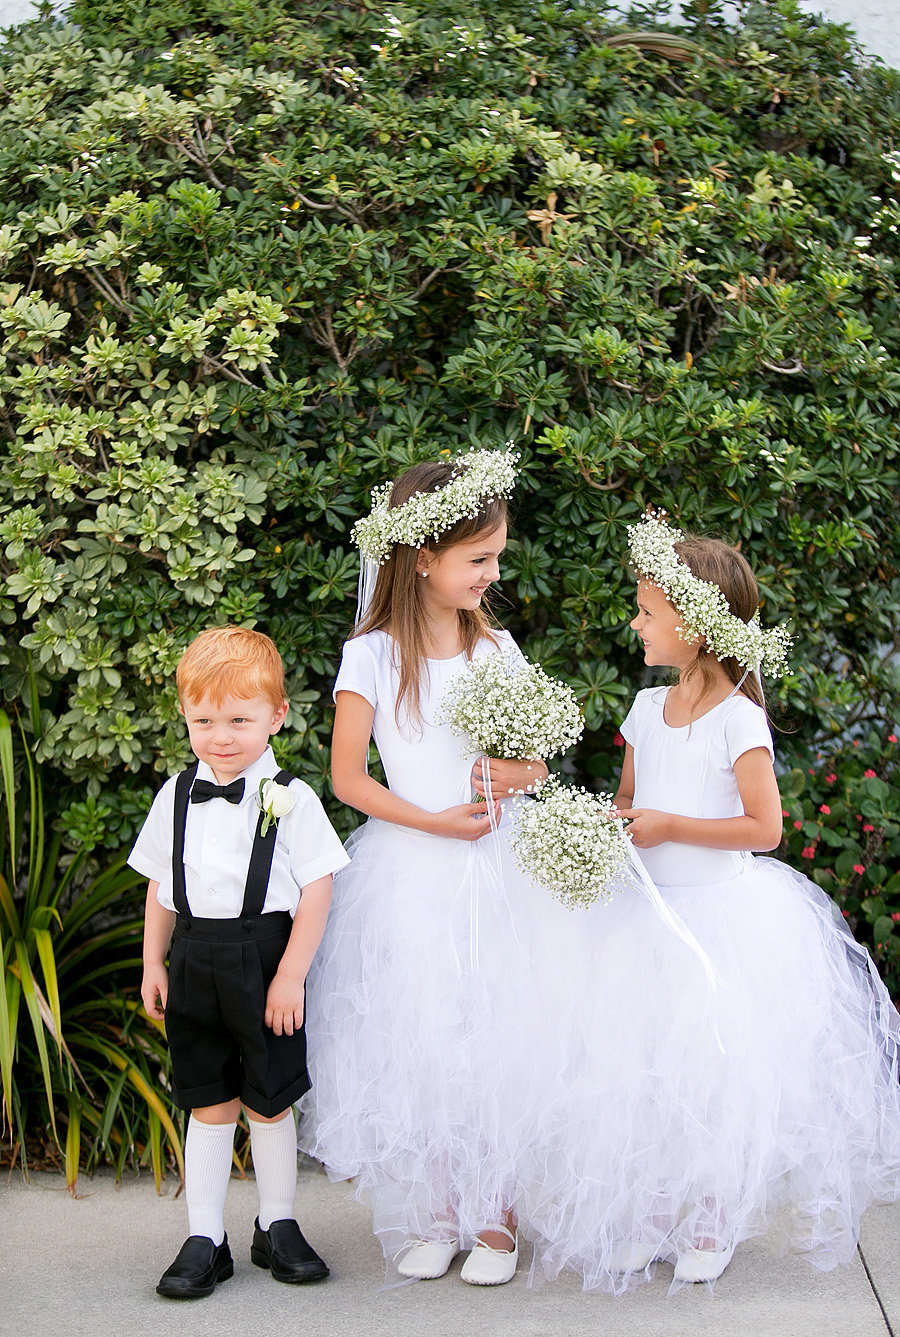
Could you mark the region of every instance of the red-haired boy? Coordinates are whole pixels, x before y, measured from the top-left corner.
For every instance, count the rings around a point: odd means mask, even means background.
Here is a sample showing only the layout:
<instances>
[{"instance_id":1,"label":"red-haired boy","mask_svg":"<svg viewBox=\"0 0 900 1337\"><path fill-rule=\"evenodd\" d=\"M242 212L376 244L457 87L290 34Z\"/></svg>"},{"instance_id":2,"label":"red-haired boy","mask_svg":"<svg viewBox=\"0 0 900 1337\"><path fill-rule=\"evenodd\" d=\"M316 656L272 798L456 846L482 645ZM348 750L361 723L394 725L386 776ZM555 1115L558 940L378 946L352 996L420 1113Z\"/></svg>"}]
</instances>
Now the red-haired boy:
<instances>
[{"instance_id":1,"label":"red-haired boy","mask_svg":"<svg viewBox=\"0 0 900 1337\"><path fill-rule=\"evenodd\" d=\"M291 1106L309 1087L304 1026L304 981L324 928L331 899L332 875L349 861L313 790L278 768L268 739L281 728L288 709L281 658L268 636L235 626L203 631L182 655L175 679L196 763L161 787L129 858L130 865L150 879L146 901L142 998L150 1016L164 1018L172 1057L174 1100L191 1113L185 1145L185 1188L190 1236L156 1288L159 1294L174 1299L205 1297L234 1270L224 1226L224 1203L231 1168L233 1138L241 1103L248 1117L259 1201L250 1258L281 1282L302 1283L326 1278L329 1269L304 1238L293 1213L298 1161Z\"/></svg>"}]
</instances>

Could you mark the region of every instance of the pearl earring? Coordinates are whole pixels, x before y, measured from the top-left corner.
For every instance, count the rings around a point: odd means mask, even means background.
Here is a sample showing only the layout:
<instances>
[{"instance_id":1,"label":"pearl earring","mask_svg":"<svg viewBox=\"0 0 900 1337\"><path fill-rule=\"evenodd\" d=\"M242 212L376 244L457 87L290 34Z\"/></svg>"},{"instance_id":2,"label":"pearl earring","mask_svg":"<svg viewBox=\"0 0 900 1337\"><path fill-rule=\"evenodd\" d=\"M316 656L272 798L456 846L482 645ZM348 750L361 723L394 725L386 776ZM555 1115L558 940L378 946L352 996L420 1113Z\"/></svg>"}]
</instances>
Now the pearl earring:
<instances>
[{"instance_id":1,"label":"pearl earring","mask_svg":"<svg viewBox=\"0 0 900 1337\"><path fill-rule=\"evenodd\" d=\"M428 572L423 570L418 573L422 578L426 578L428 573L426 573Z\"/></svg>"}]
</instances>

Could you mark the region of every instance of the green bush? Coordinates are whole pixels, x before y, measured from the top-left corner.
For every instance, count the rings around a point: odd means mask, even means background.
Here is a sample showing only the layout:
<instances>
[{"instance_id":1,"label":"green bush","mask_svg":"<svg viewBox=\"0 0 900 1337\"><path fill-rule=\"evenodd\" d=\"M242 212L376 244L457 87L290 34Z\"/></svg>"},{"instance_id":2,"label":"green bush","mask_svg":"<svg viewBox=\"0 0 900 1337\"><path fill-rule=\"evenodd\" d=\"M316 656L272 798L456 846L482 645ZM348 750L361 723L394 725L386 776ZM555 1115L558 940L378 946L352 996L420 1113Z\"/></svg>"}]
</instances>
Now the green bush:
<instances>
[{"instance_id":1,"label":"green bush","mask_svg":"<svg viewBox=\"0 0 900 1337\"><path fill-rule=\"evenodd\" d=\"M794 768L780 778L785 820L785 836L779 856L801 869L834 898L858 939L868 944L893 995L900 996L900 787L898 783L898 726L894 725L848 741L838 750L813 755L808 766Z\"/></svg>"},{"instance_id":2,"label":"green bush","mask_svg":"<svg viewBox=\"0 0 900 1337\"><path fill-rule=\"evenodd\" d=\"M182 647L205 624L230 620L265 628L284 651L293 712L277 743L281 762L326 789L331 681L355 605L357 560L346 536L374 484L434 452L516 441L525 461L499 612L532 655L577 686L590 727L574 761L582 779L610 780L616 725L641 678L632 638L624 527L649 503L745 546L762 580L765 619L793 621L796 673L778 689L787 710L786 856L830 890L900 987L897 816L886 722L898 718L898 228L900 221L900 74L863 61L845 30L804 15L792 0L744 6L740 26L726 23L718 0L695 0L677 29L650 3L621 20L599 3L329 0L80 0L66 24L42 18L11 34L0 55L0 700L22 715L37 764L5 747L7 825L0 912L6 1010L0 1017L0 1056L6 1117L14 1140L58 1141L70 1175L101 1160L162 1166L180 1147L162 1119L163 1045L136 1005L140 893L120 863L157 782L188 755L171 679ZM38 874L31 836L46 828ZM30 774L29 802L11 796Z\"/></svg>"},{"instance_id":3,"label":"green bush","mask_svg":"<svg viewBox=\"0 0 900 1337\"><path fill-rule=\"evenodd\" d=\"M608 777L613 749L607 743L637 683L623 527L649 503L746 546L762 581L766 620L792 619L797 633L796 673L783 690L803 746L870 719L892 717L898 690L894 635L898 606L898 269L900 74L861 61L845 30L804 15L791 0L746 7L740 26L726 24L716 0L692 5L685 29L634 33L660 16L646 7L623 24L600 4L498 0L488 14L462 0L396 4L222 0L82 1L69 24L26 24L0 52L0 392L0 613L8 634L0 691L15 701L33 664L46 706L37 755L56 768L65 824L100 830L111 849L130 838L148 785L186 758L171 676L182 646L204 624L228 619L264 627L284 649L294 710L278 755L322 790L326 774L331 680L354 607L357 560L346 535L374 483L435 451L516 440L526 460L500 610L529 651L578 687L590 726L576 762L583 775Z\"/></svg>"}]
</instances>

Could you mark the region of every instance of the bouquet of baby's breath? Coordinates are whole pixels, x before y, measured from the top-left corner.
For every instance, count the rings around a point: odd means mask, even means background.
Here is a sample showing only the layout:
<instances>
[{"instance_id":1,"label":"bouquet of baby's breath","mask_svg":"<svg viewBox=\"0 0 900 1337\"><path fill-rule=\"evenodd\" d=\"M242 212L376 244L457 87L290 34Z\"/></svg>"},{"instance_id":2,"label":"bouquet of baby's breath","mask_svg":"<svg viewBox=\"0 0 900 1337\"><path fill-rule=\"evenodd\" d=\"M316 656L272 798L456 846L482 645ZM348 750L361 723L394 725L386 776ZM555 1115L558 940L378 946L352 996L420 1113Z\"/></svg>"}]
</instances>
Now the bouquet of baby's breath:
<instances>
[{"instance_id":1,"label":"bouquet of baby's breath","mask_svg":"<svg viewBox=\"0 0 900 1337\"><path fill-rule=\"evenodd\" d=\"M622 819L616 816L611 795L591 793L581 788L564 785L555 774L538 786L534 800L521 799L516 805L515 826L510 843L520 868L534 881L548 889L554 897L569 909L590 906L599 900L610 901L616 880L623 881L628 855L628 841Z\"/></svg>"},{"instance_id":2,"label":"bouquet of baby's breath","mask_svg":"<svg viewBox=\"0 0 900 1337\"><path fill-rule=\"evenodd\" d=\"M468 736L477 748L490 757L510 759L546 759L564 751L582 736L584 721L574 693L566 684L547 675L540 666L501 651L477 658L451 680L441 703L438 722L448 723L454 733Z\"/></svg>"}]
</instances>

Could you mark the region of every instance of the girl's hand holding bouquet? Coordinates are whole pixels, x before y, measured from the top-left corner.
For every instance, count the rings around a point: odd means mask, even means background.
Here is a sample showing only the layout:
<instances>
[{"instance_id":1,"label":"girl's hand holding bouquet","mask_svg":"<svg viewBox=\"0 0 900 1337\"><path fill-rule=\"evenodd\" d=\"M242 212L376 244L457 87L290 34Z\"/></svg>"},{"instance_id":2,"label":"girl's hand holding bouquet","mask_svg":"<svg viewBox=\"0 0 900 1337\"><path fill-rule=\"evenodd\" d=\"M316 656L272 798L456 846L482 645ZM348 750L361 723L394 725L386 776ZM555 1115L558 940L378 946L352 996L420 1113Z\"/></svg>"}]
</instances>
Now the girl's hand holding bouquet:
<instances>
[{"instance_id":1,"label":"girl's hand holding bouquet","mask_svg":"<svg viewBox=\"0 0 900 1337\"><path fill-rule=\"evenodd\" d=\"M499 758L479 757L473 765L471 778L474 791L482 798L486 797L487 780L495 796L508 796L512 794L532 793L548 774L546 763L542 759L518 760Z\"/></svg>"},{"instance_id":2,"label":"girl's hand holding bouquet","mask_svg":"<svg viewBox=\"0 0 900 1337\"><path fill-rule=\"evenodd\" d=\"M473 787L482 796L535 793L536 801L519 803L511 846L521 869L570 909L610 897L612 885L626 866L627 836L609 798L562 785L557 776L548 777L542 760L565 750L580 738L584 722L572 688L546 674L540 666L498 653L475 661L451 681L442 704L444 717L454 732L467 737L485 754L473 766Z\"/></svg>"}]
</instances>

